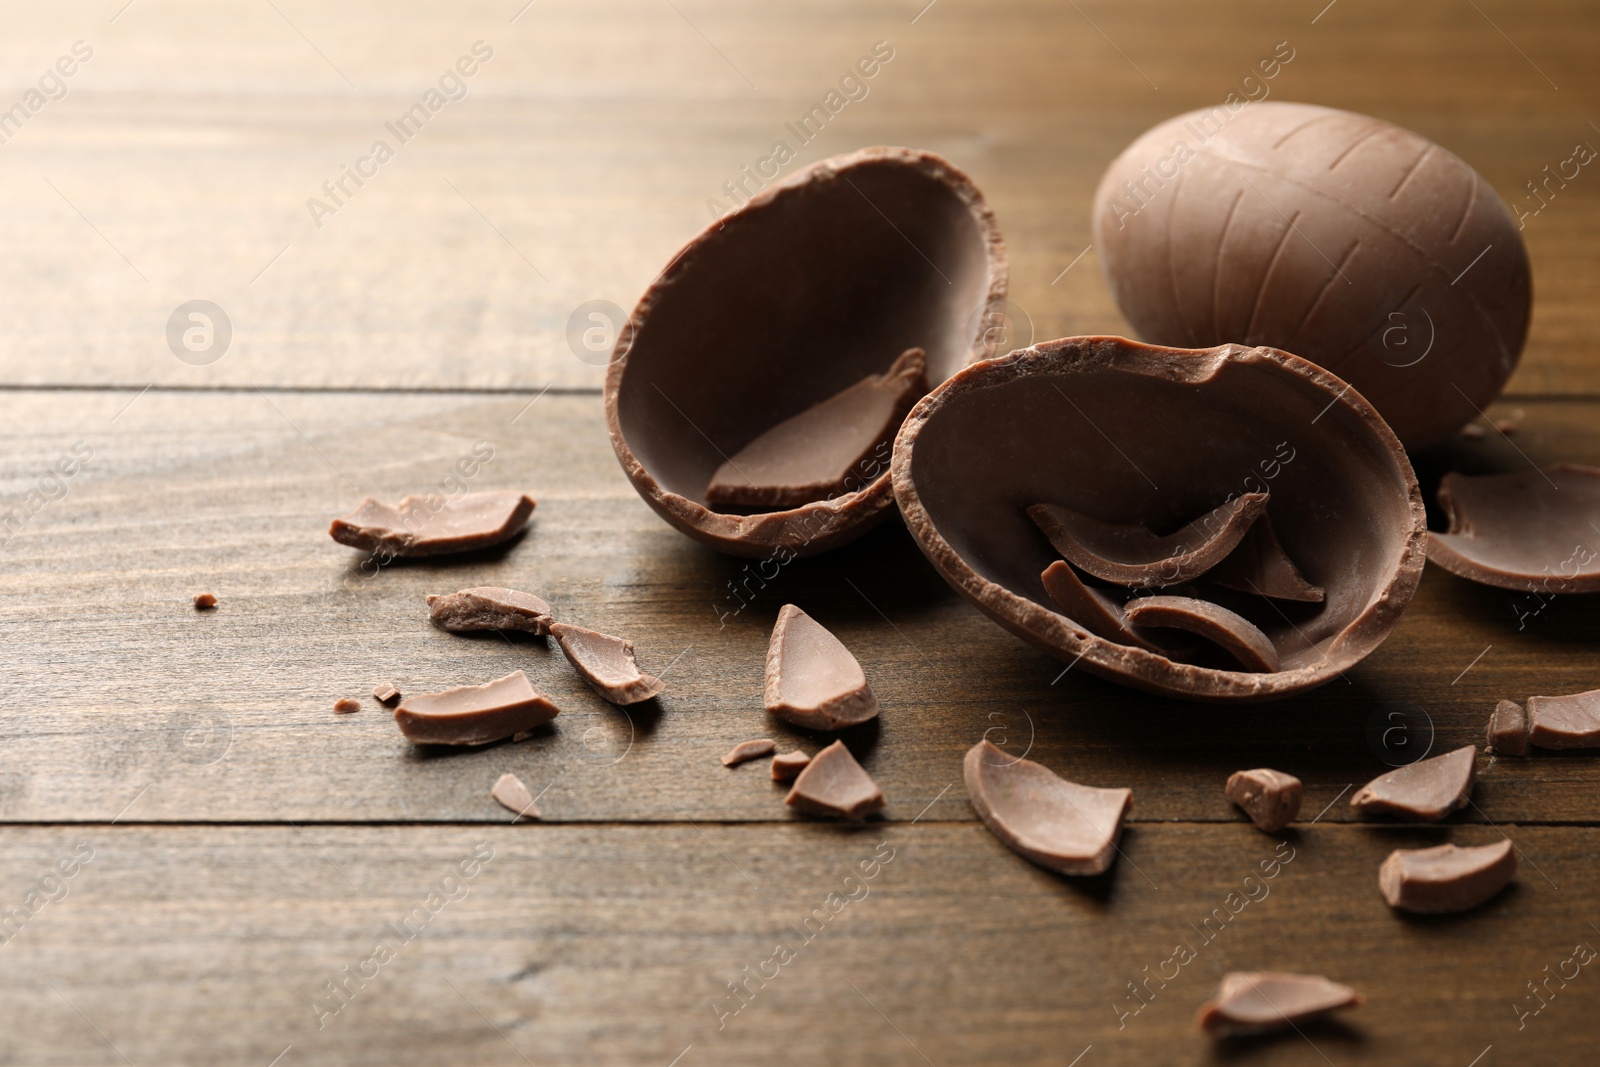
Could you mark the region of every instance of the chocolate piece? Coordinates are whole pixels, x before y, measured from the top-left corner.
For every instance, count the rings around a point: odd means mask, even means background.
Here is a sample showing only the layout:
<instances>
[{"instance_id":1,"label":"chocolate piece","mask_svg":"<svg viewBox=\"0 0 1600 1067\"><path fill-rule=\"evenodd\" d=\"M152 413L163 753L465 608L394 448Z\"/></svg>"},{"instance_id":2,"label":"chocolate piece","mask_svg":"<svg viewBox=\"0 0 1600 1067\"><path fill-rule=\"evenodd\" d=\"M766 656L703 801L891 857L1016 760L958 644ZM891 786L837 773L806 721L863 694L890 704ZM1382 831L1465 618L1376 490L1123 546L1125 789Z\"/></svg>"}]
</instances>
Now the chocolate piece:
<instances>
[{"instance_id":1,"label":"chocolate piece","mask_svg":"<svg viewBox=\"0 0 1600 1067\"><path fill-rule=\"evenodd\" d=\"M1493 425L1496 430L1503 435L1509 436L1517 431L1519 427L1519 423L1512 419L1502 418L1494 421Z\"/></svg>"},{"instance_id":2,"label":"chocolate piece","mask_svg":"<svg viewBox=\"0 0 1600 1067\"><path fill-rule=\"evenodd\" d=\"M1123 610L1109 595L1084 583L1066 562L1057 559L1041 573L1041 582L1049 595L1066 617L1088 631L1109 641L1131 645L1155 651L1156 646L1128 626Z\"/></svg>"},{"instance_id":3,"label":"chocolate piece","mask_svg":"<svg viewBox=\"0 0 1600 1067\"><path fill-rule=\"evenodd\" d=\"M1079 337L1047 342L972 366L950 378L912 409L895 441L893 487L908 529L943 578L997 623L1075 668L1155 693L1215 702L1278 699L1338 679L1382 642L1414 595L1424 563L1425 513L1411 464L1391 431L1354 388L1294 355L1270 349L1174 350L1108 337ZM1037 500L1062 500L1159 531L1241 490L1269 489L1273 528L1297 563L1326 584L1326 600L1316 609L1285 611L1256 597L1234 608L1265 633L1281 659L1273 673L1216 669L1103 638L1052 609L1040 576L1056 555L1023 510Z\"/></svg>"},{"instance_id":4,"label":"chocolate piece","mask_svg":"<svg viewBox=\"0 0 1600 1067\"><path fill-rule=\"evenodd\" d=\"M552 621L550 606L543 599L530 594L502 587L474 587L452 594L426 596L431 623L452 633L485 630L516 630L538 635L548 635Z\"/></svg>"},{"instance_id":5,"label":"chocolate piece","mask_svg":"<svg viewBox=\"0 0 1600 1067\"><path fill-rule=\"evenodd\" d=\"M333 705L333 711L337 713L351 713L358 712L361 706L359 702L352 698L344 697L336 700Z\"/></svg>"},{"instance_id":6,"label":"chocolate piece","mask_svg":"<svg viewBox=\"0 0 1600 1067\"><path fill-rule=\"evenodd\" d=\"M1326 590L1306 580L1280 543L1268 516L1264 512L1242 539L1236 549L1204 576L1206 581L1228 588L1273 598L1301 602L1322 603L1326 597Z\"/></svg>"},{"instance_id":7,"label":"chocolate piece","mask_svg":"<svg viewBox=\"0 0 1600 1067\"><path fill-rule=\"evenodd\" d=\"M391 684L385 683L375 687L373 691L373 697L381 704L392 707L397 703L401 695L399 690Z\"/></svg>"},{"instance_id":8,"label":"chocolate piece","mask_svg":"<svg viewBox=\"0 0 1600 1067\"><path fill-rule=\"evenodd\" d=\"M1234 549L1257 518L1263 514L1269 496L1264 493L1251 493L1222 504L1170 534L1159 537L1143 524L1105 522L1058 505L1042 504L1030 507L1027 512L1055 549L1078 568L1102 580L1135 587L1163 587L1190 581L1215 567Z\"/></svg>"},{"instance_id":9,"label":"chocolate piece","mask_svg":"<svg viewBox=\"0 0 1600 1067\"><path fill-rule=\"evenodd\" d=\"M1428 559L1456 575L1490 586L1545 595L1600 592L1600 469L1560 464L1548 469L1473 477L1453 472L1444 475L1436 497L1448 520L1448 530L1429 534Z\"/></svg>"},{"instance_id":10,"label":"chocolate piece","mask_svg":"<svg viewBox=\"0 0 1600 1067\"><path fill-rule=\"evenodd\" d=\"M1533 696L1527 700L1528 740L1534 747L1549 749L1591 748L1600 746L1600 689L1579 694L1559 696Z\"/></svg>"},{"instance_id":11,"label":"chocolate piece","mask_svg":"<svg viewBox=\"0 0 1600 1067\"><path fill-rule=\"evenodd\" d=\"M968 750L963 763L964 781L973 806L986 826L1002 843L1033 863L1069 875L1099 875L1111 865L1133 795L1129 789L1089 787L1065 780L1038 763L1012 756L985 739Z\"/></svg>"},{"instance_id":12,"label":"chocolate piece","mask_svg":"<svg viewBox=\"0 0 1600 1067\"><path fill-rule=\"evenodd\" d=\"M883 370L892 356L915 346L926 352L926 381L935 384L976 359L992 356L1003 331L1007 271L1003 244L992 213L969 178L937 155L903 148L873 148L819 162L766 189L704 230L676 255L647 290L619 335L606 376L604 403L612 444L634 488L666 521L697 540L734 555L784 559L823 552L865 533L893 512L887 441L859 464L843 483L844 496L748 515L721 513L704 504L713 476L730 458L774 427Z\"/></svg>"},{"instance_id":13,"label":"chocolate piece","mask_svg":"<svg viewBox=\"0 0 1600 1067\"><path fill-rule=\"evenodd\" d=\"M502 774L491 789L491 797L500 804L520 817L539 818L540 814L533 796L527 786L515 775L509 772Z\"/></svg>"},{"instance_id":14,"label":"chocolate piece","mask_svg":"<svg viewBox=\"0 0 1600 1067\"><path fill-rule=\"evenodd\" d=\"M731 767L737 764L771 754L776 750L776 744L771 738L742 741L720 759L724 767Z\"/></svg>"},{"instance_id":15,"label":"chocolate piece","mask_svg":"<svg viewBox=\"0 0 1600 1067\"><path fill-rule=\"evenodd\" d=\"M928 391L925 354L921 348L909 348L882 374L869 375L843 391L769 429L729 458L713 475L705 493L708 504L779 509L827 499L861 488L860 472L878 450L887 455L889 443L912 404Z\"/></svg>"},{"instance_id":16,"label":"chocolate piece","mask_svg":"<svg viewBox=\"0 0 1600 1067\"><path fill-rule=\"evenodd\" d=\"M1434 914L1462 912L1486 902L1510 883L1517 870L1517 859L1511 841L1506 839L1487 846L1465 848L1447 844L1429 848L1396 850L1388 856L1379 871L1379 888L1390 907L1415 913Z\"/></svg>"},{"instance_id":17,"label":"chocolate piece","mask_svg":"<svg viewBox=\"0 0 1600 1067\"><path fill-rule=\"evenodd\" d=\"M1188 597L1168 596L1134 598L1124 608L1124 619L1136 627L1180 629L1200 636L1218 645L1232 656L1248 671L1273 672L1280 668L1280 658L1270 639L1255 625L1238 614L1211 602Z\"/></svg>"},{"instance_id":18,"label":"chocolate piece","mask_svg":"<svg viewBox=\"0 0 1600 1067\"><path fill-rule=\"evenodd\" d=\"M885 804L883 793L840 740L836 741L816 754L799 773L785 799L786 804L808 814L857 818L882 810Z\"/></svg>"},{"instance_id":19,"label":"chocolate piece","mask_svg":"<svg viewBox=\"0 0 1600 1067\"><path fill-rule=\"evenodd\" d=\"M637 663L633 644L629 641L568 624L554 623L549 627L567 658L583 679L602 697L613 704L628 705L654 698L666 689L664 681L643 672Z\"/></svg>"},{"instance_id":20,"label":"chocolate piece","mask_svg":"<svg viewBox=\"0 0 1600 1067\"><path fill-rule=\"evenodd\" d=\"M1458 432L1461 437L1470 440L1480 440L1486 437L1487 433L1486 429L1479 423L1475 421L1462 426Z\"/></svg>"},{"instance_id":21,"label":"chocolate piece","mask_svg":"<svg viewBox=\"0 0 1600 1067\"><path fill-rule=\"evenodd\" d=\"M1256 826L1264 832L1272 833L1281 830L1297 818L1302 802L1302 783L1297 777L1268 768L1234 772L1225 785L1225 795L1246 812Z\"/></svg>"},{"instance_id":22,"label":"chocolate piece","mask_svg":"<svg viewBox=\"0 0 1600 1067\"><path fill-rule=\"evenodd\" d=\"M1441 819L1468 801L1474 780L1476 749L1472 746L1465 746L1448 753L1400 767L1372 780L1353 796L1350 805L1365 814L1379 813L1410 817L1430 821Z\"/></svg>"},{"instance_id":23,"label":"chocolate piece","mask_svg":"<svg viewBox=\"0 0 1600 1067\"><path fill-rule=\"evenodd\" d=\"M1488 747L1495 755L1512 755L1521 756L1527 754L1529 741L1529 723L1527 713L1521 705L1509 700L1503 700L1498 702L1490 718L1487 730Z\"/></svg>"},{"instance_id":24,"label":"chocolate piece","mask_svg":"<svg viewBox=\"0 0 1600 1067\"><path fill-rule=\"evenodd\" d=\"M482 549L505 542L521 532L534 509L535 501L526 495L510 491L485 491L449 498L409 495L392 506L368 497L349 515L333 520L329 532L334 541L368 551L383 551L400 557L417 557Z\"/></svg>"},{"instance_id":25,"label":"chocolate piece","mask_svg":"<svg viewBox=\"0 0 1600 1067\"><path fill-rule=\"evenodd\" d=\"M526 733L556 717L560 711L548 697L536 691L522 671L518 670L502 678L480 685L457 686L440 692L405 697L394 712L396 722L405 738L417 744L479 745Z\"/></svg>"},{"instance_id":26,"label":"chocolate piece","mask_svg":"<svg viewBox=\"0 0 1600 1067\"><path fill-rule=\"evenodd\" d=\"M206 610L215 608L218 602L216 597L213 593L206 592L194 596L193 601L194 607L198 610Z\"/></svg>"},{"instance_id":27,"label":"chocolate piece","mask_svg":"<svg viewBox=\"0 0 1600 1067\"><path fill-rule=\"evenodd\" d=\"M840 730L878 716L879 705L856 658L833 634L792 603L782 606L770 638L766 661L764 703L768 712L799 727L820 730Z\"/></svg>"},{"instance_id":28,"label":"chocolate piece","mask_svg":"<svg viewBox=\"0 0 1600 1067\"><path fill-rule=\"evenodd\" d=\"M807 754L799 750L787 753L781 753L774 756L771 762L771 773L773 781L791 781L809 764L811 757Z\"/></svg>"},{"instance_id":29,"label":"chocolate piece","mask_svg":"<svg viewBox=\"0 0 1600 1067\"><path fill-rule=\"evenodd\" d=\"M1518 224L1490 184L1457 156L1413 132L1367 116L1305 104L1262 102L1180 115L1144 133L1107 169L1096 194L1092 238L1117 304L1140 337L1156 343L1197 347L1233 342L1290 350L1338 375L1372 403L1409 449L1442 441L1497 396L1522 354L1531 307L1531 269Z\"/></svg>"},{"instance_id":30,"label":"chocolate piece","mask_svg":"<svg viewBox=\"0 0 1600 1067\"><path fill-rule=\"evenodd\" d=\"M1288 1028L1338 1009L1363 1004L1365 998L1351 988L1319 976L1274 972L1231 972L1224 975L1215 998L1202 1006L1196 1020L1201 1029L1213 1036L1239 1036L1264 1033Z\"/></svg>"}]
</instances>

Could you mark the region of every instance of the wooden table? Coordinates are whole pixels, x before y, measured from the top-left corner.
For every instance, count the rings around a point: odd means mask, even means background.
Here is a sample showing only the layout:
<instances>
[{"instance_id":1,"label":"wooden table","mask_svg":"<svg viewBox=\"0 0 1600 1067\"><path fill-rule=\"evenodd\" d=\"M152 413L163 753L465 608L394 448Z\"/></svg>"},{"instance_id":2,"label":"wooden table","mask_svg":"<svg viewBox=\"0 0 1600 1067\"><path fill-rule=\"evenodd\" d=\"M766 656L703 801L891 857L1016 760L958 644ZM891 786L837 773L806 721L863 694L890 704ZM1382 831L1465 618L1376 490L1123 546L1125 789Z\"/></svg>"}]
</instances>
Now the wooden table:
<instances>
[{"instance_id":1,"label":"wooden table","mask_svg":"<svg viewBox=\"0 0 1600 1067\"><path fill-rule=\"evenodd\" d=\"M1344 682L1263 708L1206 708L1146 697L1070 672L1005 634L948 590L898 525L786 571L747 609L719 624L718 604L741 567L672 532L635 496L607 447L595 364L568 345L568 316L587 300L630 304L709 215L706 204L881 40L894 56L794 165L874 142L928 147L971 172L994 206L1010 247L1014 342L1125 329L1088 250L1088 201L1104 164L1148 124L1220 99L1281 40L1295 51L1272 95L1368 111L1422 132L1467 158L1509 201L1578 142L1600 143L1592 7L1564 0L1147 2L560 0L318 5L304 0L41 0L0 14L7 107L82 41L91 54L0 148L2 505L14 508L60 458L93 453L4 543L0 888L0 1062L25 1064L794 1064L1593 1063L1600 975L1550 980L1579 945L1600 943L1600 763L1587 755L1484 761L1473 805L1440 828L1358 825L1341 796L1385 767L1375 733L1406 720L1412 746L1474 744L1496 699L1600 685L1600 616L1589 599L1555 601L1519 623L1517 598L1430 570L1399 629ZM1538 302L1523 364L1493 414L1520 427L1424 457L1422 474L1600 460L1600 380L1593 307L1600 262L1600 177L1585 171L1527 224ZM784 602L800 602L856 650L885 706L881 721L850 741L890 799L885 819L850 828L793 818L761 763L727 771L716 758L737 739L766 735L814 749L761 711L762 651ZM1124 857L1104 879L1060 879L1011 855L976 821L959 778L960 755L985 734L1077 780L1135 791ZM506 553L366 571L323 531L360 498L428 491L480 441L494 449L476 484L525 489L540 499L533 533ZM536 590L569 619L630 637L670 687L657 712L622 714L589 694L545 643L456 637L429 627L420 597L478 583ZM416 692L522 668L564 708L549 737L441 757L412 750L366 692L385 680ZM1347 1022L1253 1044L1213 1044L1191 1022L1224 971L1259 967L1324 972L1367 993ZM1514 890L1476 913L1428 921L1397 917L1376 894L1376 865L1396 845L1497 841L1505 833L1525 858ZM1276 852L1220 795L1228 771L1261 764L1305 777L1308 822L1289 833L1268 895L1233 912L1243 878ZM173 357L167 319L196 298L222 307L234 333L222 358L196 365ZM382 165L360 162L376 139L481 40L472 77ZM539 792L542 821L512 823L488 790L508 770ZM322 188L358 165L375 174L334 201ZM1182 942L1196 955L1174 979L1152 979ZM346 694L365 701L354 716L329 711Z\"/></svg>"}]
</instances>

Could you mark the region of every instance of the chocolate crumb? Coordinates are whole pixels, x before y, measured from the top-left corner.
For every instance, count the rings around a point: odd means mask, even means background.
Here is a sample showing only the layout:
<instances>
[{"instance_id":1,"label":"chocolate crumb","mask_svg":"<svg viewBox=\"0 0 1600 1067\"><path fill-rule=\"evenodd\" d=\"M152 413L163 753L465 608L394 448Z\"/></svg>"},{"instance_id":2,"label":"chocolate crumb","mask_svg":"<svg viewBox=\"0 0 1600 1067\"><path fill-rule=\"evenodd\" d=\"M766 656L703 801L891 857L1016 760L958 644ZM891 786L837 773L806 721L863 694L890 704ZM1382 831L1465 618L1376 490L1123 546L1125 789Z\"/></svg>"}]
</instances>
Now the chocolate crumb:
<instances>
[{"instance_id":1,"label":"chocolate crumb","mask_svg":"<svg viewBox=\"0 0 1600 1067\"><path fill-rule=\"evenodd\" d=\"M1365 998L1351 988L1319 976L1274 972L1232 972L1224 975L1215 998L1202 1006L1196 1020L1201 1029L1213 1036L1236 1036L1264 1033L1294 1027L1298 1023L1323 1015L1340 1008L1363 1004Z\"/></svg>"},{"instance_id":2,"label":"chocolate crumb","mask_svg":"<svg viewBox=\"0 0 1600 1067\"><path fill-rule=\"evenodd\" d=\"M358 700L348 697L344 697L336 700L333 705L333 711L337 713L351 713L358 712L361 706Z\"/></svg>"},{"instance_id":3,"label":"chocolate crumb","mask_svg":"<svg viewBox=\"0 0 1600 1067\"><path fill-rule=\"evenodd\" d=\"M741 742L721 758L722 764L726 767L731 767L743 762L771 754L776 750L776 743L770 739L758 739Z\"/></svg>"},{"instance_id":4,"label":"chocolate crumb","mask_svg":"<svg viewBox=\"0 0 1600 1067\"><path fill-rule=\"evenodd\" d=\"M193 601L194 607L198 610L205 610L214 609L218 603L217 597L213 593L205 592L194 596Z\"/></svg>"},{"instance_id":5,"label":"chocolate crumb","mask_svg":"<svg viewBox=\"0 0 1600 1067\"><path fill-rule=\"evenodd\" d=\"M1492 898L1512 880L1518 867L1512 841L1504 839L1491 845L1465 848L1451 844L1419 849L1399 849L1391 853L1380 868L1379 881L1380 890L1389 906L1405 911L1427 914L1457 913L1474 908Z\"/></svg>"},{"instance_id":6,"label":"chocolate crumb","mask_svg":"<svg viewBox=\"0 0 1600 1067\"><path fill-rule=\"evenodd\" d=\"M1494 420L1494 428L1503 435L1509 436L1515 433L1519 427L1519 423L1515 420L1507 418Z\"/></svg>"},{"instance_id":7,"label":"chocolate crumb","mask_svg":"<svg viewBox=\"0 0 1600 1067\"><path fill-rule=\"evenodd\" d=\"M1480 440L1486 437L1487 431L1482 425L1476 422L1472 422L1461 427L1459 434L1462 438L1470 440Z\"/></svg>"},{"instance_id":8,"label":"chocolate crumb","mask_svg":"<svg viewBox=\"0 0 1600 1067\"><path fill-rule=\"evenodd\" d=\"M812 757L804 752L796 750L788 753L781 753L774 755L771 764L771 771L772 779L779 782L792 781L809 763Z\"/></svg>"},{"instance_id":9,"label":"chocolate crumb","mask_svg":"<svg viewBox=\"0 0 1600 1067\"><path fill-rule=\"evenodd\" d=\"M1225 795L1246 812L1257 827L1265 832L1272 833L1284 828L1298 816L1302 801L1302 783L1297 777L1268 768L1234 772L1226 782Z\"/></svg>"},{"instance_id":10,"label":"chocolate crumb","mask_svg":"<svg viewBox=\"0 0 1600 1067\"><path fill-rule=\"evenodd\" d=\"M540 818L540 814L530 790L515 774L503 773L491 789L491 797L504 807L517 815L534 819Z\"/></svg>"},{"instance_id":11,"label":"chocolate crumb","mask_svg":"<svg viewBox=\"0 0 1600 1067\"><path fill-rule=\"evenodd\" d=\"M375 687L373 691L373 697L381 704L388 707L393 707L399 701L401 694L399 690L391 684L385 683Z\"/></svg>"},{"instance_id":12,"label":"chocolate crumb","mask_svg":"<svg viewBox=\"0 0 1600 1067\"><path fill-rule=\"evenodd\" d=\"M1498 702L1490 718L1487 730L1488 749L1496 755L1527 755L1529 741L1529 721L1525 708L1513 701L1503 700Z\"/></svg>"}]
</instances>

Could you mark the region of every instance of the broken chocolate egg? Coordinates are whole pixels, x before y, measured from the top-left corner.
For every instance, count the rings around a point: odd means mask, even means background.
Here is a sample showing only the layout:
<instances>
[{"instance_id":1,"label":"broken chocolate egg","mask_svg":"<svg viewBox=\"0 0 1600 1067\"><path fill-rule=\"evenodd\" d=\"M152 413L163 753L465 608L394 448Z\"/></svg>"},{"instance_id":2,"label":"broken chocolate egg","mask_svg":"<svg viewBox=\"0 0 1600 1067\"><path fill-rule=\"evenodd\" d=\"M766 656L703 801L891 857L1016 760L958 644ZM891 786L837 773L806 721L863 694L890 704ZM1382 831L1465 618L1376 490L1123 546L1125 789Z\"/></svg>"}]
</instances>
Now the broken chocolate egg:
<instances>
[{"instance_id":1,"label":"broken chocolate egg","mask_svg":"<svg viewBox=\"0 0 1600 1067\"><path fill-rule=\"evenodd\" d=\"M617 340L605 384L605 410L613 448L638 493L671 525L723 552L751 557L812 555L853 539L887 516L894 502L888 475L891 441L905 409L928 389L972 361L992 354L1006 293L1005 252L993 215L969 178L937 155L903 148L873 148L819 162L761 193L692 239L647 290Z\"/></svg>"},{"instance_id":2,"label":"broken chocolate egg","mask_svg":"<svg viewBox=\"0 0 1600 1067\"><path fill-rule=\"evenodd\" d=\"M1600 470L1574 465L1559 465L1546 469L1529 469L1511 473L1471 476L1453 472L1444 475L1436 497L1448 521L1448 530L1429 534L1428 560L1459 576L1494 587L1543 594L1587 593L1600 591L1600 487Z\"/></svg>"},{"instance_id":3,"label":"broken chocolate egg","mask_svg":"<svg viewBox=\"0 0 1600 1067\"><path fill-rule=\"evenodd\" d=\"M1186 113L1146 131L1110 165L1097 190L1093 218L1094 244L1121 312L1146 341L1177 346L1266 345L1294 352L1343 377L1374 405L1408 448L1442 441L1496 397L1519 360L1530 318L1532 272L1516 220L1490 184L1463 160L1418 134L1368 116L1300 103L1261 102Z\"/></svg>"},{"instance_id":4,"label":"broken chocolate egg","mask_svg":"<svg viewBox=\"0 0 1600 1067\"><path fill-rule=\"evenodd\" d=\"M1416 590L1424 560L1425 516L1416 480L1401 445L1370 405L1338 378L1296 356L1268 348L1169 349L1113 337L1076 337L1044 343L964 369L917 404L897 436L893 462L894 491L909 530L943 578L999 624L1045 651L1103 677L1156 693L1218 702L1275 699L1328 682L1360 661L1388 635ZM1214 602L1264 634L1278 658L1277 670L1248 670L1218 650L1159 650L1119 638L1105 620L1076 619L1058 602L1040 576L1061 560L1028 511L1044 501L1109 524L1141 525L1160 538L1242 495L1264 492L1274 539L1306 586L1322 589L1321 602L1282 599L1210 585L1203 572L1185 595ZM1135 620L1107 615L1126 630ZM1068 582L1053 590L1070 602Z\"/></svg>"}]
</instances>

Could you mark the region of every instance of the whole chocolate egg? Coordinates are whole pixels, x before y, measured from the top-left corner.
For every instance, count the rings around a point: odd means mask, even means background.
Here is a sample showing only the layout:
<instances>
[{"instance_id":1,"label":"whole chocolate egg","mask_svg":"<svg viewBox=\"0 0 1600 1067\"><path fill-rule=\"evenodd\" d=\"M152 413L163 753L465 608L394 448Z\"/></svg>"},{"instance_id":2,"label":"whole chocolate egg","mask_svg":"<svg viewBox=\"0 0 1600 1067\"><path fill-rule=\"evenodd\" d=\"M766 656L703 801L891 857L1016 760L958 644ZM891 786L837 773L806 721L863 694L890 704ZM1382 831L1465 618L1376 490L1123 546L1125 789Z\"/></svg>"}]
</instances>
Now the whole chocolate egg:
<instances>
[{"instance_id":1,"label":"whole chocolate egg","mask_svg":"<svg viewBox=\"0 0 1600 1067\"><path fill-rule=\"evenodd\" d=\"M1531 272L1517 222L1491 186L1464 161L1420 135L1371 117L1313 105L1273 102L1226 105L1178 116L1147 131L1110 165L1097 191L1092 223L1095 245L1120 309L1143 340L1194 349L1232 343L1289 350L1341 376L1374 405L1409 449L1435 444L1469 420L1498 395L1517 363L1527 333L1531 300Z\"/></svg>"}]
</instances>

